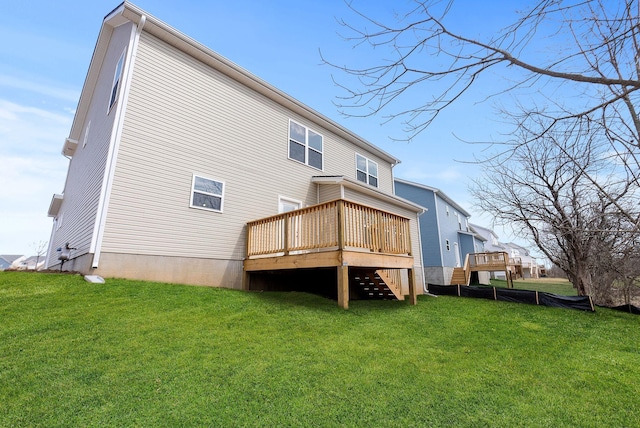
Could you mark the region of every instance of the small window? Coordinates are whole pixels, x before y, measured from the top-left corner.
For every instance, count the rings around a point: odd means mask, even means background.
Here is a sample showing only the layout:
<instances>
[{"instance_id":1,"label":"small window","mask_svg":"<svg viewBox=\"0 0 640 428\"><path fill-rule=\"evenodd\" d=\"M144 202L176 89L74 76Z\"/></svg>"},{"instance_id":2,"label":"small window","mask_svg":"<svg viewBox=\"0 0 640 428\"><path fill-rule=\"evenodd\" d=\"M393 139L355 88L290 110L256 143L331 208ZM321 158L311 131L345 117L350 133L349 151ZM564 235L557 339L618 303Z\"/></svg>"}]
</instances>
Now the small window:
<instances>
[{"instance_id":1,"label":"small window","mask_svg":"<svg viewBox=\"0 0 640 428\"><path fill-rule=\"evenodd\" d=\"M302 125L290 120L289 127L289 158L321 170L323 169L323 136Z\"/></svg>"},{"instance_id":2,"label":"small window","mask_svg":"<svg viewBox=\"0 0 640 428\"><path fill-rule=\"evenodd\" d=\"M109 109L111 109L117 100L118 96L118 90L120 86L121 79L125 56L125 52L123 52L118 62L115 70L110 99L109 105Z\"/></svg>"},{"instance_id":3,"label":"small window","mask_svg":"<svg viewBox=\"0 0 640 428\"><path fill-rule=\"evenodd\" d=\"M223 206L224 182L206 178L200 176L194 175L192 183L192 191L190 207L214 211L218 212L222 212Z\"/></svg>"},{"instance_id":4,"label":"small window","mask_svg":"<svg viewBox=\"0 0 640 428\"><path fill-rule=\"evenodd\" d=\"M446 206L446 215L449 216L450 212L449 213L449 208L450 207Z\"/></svg>"},{"instance_id":5,"label":"small window","mask_svg":"<svg viewBox=\"0 0 640 428\"><path fill-rule=\"evenodd\" d=\"M356 154L356 176L357 180L368 184L375 187L378 187L378 164L375 162L361 155Z\"/></svg>"},{"instance_id":6,"label":"small window","mask_svg":"<svg viewBox=\"0 0 640 428\"><path fill-rule=\"evenodd\" d=\"M89 132L91 124L91 121L89 121L85 130L85 133L83 141L83 146L81 147L85 148L87 145Z\"/></svg>"},{"instance_id":7,"label":"small window","mask_svg":"<svg viewBox=\"0 0 640 428\"><path fill-rule=\"evenodd\" d=\"M448 239L446 241L445 239L446 250L449 251L450 251L450 243Z\"/></svg>"}]
</instances>

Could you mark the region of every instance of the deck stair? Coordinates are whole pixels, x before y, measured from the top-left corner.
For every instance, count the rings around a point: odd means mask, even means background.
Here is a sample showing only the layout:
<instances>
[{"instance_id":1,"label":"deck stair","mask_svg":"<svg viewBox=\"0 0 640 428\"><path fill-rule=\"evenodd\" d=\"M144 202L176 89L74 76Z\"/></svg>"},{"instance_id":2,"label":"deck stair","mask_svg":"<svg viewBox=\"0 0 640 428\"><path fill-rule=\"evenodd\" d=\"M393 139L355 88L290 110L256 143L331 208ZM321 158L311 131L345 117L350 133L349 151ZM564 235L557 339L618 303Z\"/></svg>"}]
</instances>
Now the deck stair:
<instances>
[{"instance_id":1,"label":"deck stair","mask_svg":"<svg viewBox=\"0 0 640 428\"><path fill-rule=\"evenodd\" d=\"M453 273L450 283L452 285L468 285L467 275L464 268L460 267L455 267Z\"/></svg>"},{"instance_id":2,"label":"deck stair","mask_svg":"<svg viewBox=\"0 0 640 428\"><path fill-rule=\"evenodd\" d=\"M399 292L400 288L399 284L394 283L393 275L390 275L383 270L366 269L368 270L358 270L354 272L351 278L352 284L352 289L358 293L361 298L366 299L404 300L404 296Z\"/></svg>"}]
</instances>

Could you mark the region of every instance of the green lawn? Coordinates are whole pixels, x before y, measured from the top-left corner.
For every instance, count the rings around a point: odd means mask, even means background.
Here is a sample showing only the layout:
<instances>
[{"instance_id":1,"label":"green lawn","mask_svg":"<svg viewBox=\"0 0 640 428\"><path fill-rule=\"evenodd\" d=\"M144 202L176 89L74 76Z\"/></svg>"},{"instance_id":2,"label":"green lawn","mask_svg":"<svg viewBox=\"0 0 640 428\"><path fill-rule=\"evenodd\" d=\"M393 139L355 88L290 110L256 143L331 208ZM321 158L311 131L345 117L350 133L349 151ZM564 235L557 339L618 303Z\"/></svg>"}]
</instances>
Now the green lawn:
<instances>
[{"instance_id":1,"label":"green lawn","mask_svg":"<svg viewBox=\"0 0 640 428\"><path fill-rule=\"evenodd\" d=\"M561 295L572 296L576 296L577 292L573 286L568 280L560 278L541 278L537 279L520 279L512 281L515 289L534 290ZM501 280L491 279L491 285L493 286L506 288L507 284L505 280Z\"/></svg>"},{"instance_id":2,"label":"green lawn","mask_svg":"<svg viewBox=\"0 0 640 428\"><path fill-rule=\"evenodd\" d=\"M88 284L79 276L0 272L0 426L240 426L417 427L458 426L619 427L636 426L640 418L640 352L640 317L599 308L596 313L456 297L420 297L417 306L391 301L351 301L349 311L340 310L335 302L302 293L257 293L109 279L105 285Z\"/></svg>"}]
</instances>

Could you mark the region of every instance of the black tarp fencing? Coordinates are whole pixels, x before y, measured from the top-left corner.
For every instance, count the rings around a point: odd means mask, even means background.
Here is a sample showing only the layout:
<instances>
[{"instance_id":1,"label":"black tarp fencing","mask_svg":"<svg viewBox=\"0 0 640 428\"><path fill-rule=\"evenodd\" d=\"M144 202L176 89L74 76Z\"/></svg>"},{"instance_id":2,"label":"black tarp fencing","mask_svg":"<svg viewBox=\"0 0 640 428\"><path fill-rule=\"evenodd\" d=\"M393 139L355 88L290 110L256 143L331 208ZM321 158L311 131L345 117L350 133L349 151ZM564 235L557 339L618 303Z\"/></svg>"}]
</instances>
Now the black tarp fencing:
<instances>
[{"instance_id":1,"label":"black tarp fencing","mask_svg":"<svg viewBox=\"0 0 640 428\"><path fill-rule=\"evenodd\" d=\"M622 305L613 307L609 307L609 308L614 310L626 312L637 315L640 315L640 308L636 306L629 304L624 304L626 305Z\"/></svg>"},{"instance_id":2,"label":"black tarp fencing","mask_svg":"<svg viewBox=\"0 0 640 428\"><path fill-rule=\"evenodd\" d=\"M543 292L527 290L510 289L487 286L469 286L453 285L445 286L441 285L429 284L428 287L429 292L436 295L447 295L479 298L529 304L575 309L594 312L595 310L592 300L589 296L564 296Z\"/></svg>"}]
</instances>

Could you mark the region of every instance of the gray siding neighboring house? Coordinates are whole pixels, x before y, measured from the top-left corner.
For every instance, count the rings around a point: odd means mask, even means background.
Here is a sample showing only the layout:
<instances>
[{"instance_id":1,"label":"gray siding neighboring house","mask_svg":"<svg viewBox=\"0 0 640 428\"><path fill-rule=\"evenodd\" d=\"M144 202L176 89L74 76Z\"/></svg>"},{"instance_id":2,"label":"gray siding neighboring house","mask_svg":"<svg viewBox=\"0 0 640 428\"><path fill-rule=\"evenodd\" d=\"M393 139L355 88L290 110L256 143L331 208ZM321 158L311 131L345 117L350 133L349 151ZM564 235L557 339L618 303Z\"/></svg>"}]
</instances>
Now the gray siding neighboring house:
<instances>
[{"instance_id":1,"label":"gray siding neighboring house","mask_svg":"<svg viewBox=\"0 0 640 428\"><path fill-rule=\"evenodd\" d=\"M486 240L484 249L488 252L507 252L509 259L509 268L514 279L523 278L538 278L539 274L540 266L537 262L536 257L532 256L526 248L514 243L503 243L499 241L499 236L491 229L472 224L471 227L475 232ZM505 272L494 272L490 275L498 279L505 279Z\"/></svg>"},{"instance_id":2,"label":"gray siding neighboring house","mask_svg":"<svg viewBox=\"0 0 640 428\"><path fill-rule=\"evenodd\" d=\"M418 183L396 178L395 183L395 191L397 195L424 207L426 211L419 218L420 233L422 238L422 249L425 280L429 283L444 285L449 284L455 267L462 267L468 254L483 251L483 239L470 228L469 223L470 214L439 189ZM481 282L487 282L483 275Z\"/></svg>"},{"instance_id":3,"label":"gray siding neighboring house","mask_svg":"<svg viewBox=\"0 0 640 428\"><path fill-rule=\"evenodd\" d=\"M0 270L3 270L11 268L14 263L21 263L19 262L27 258L23 255L0 255Z\"/></svg>"},{"instance_id":4,"label":"gray siding neighboring house","mask_svg":"<svg viewBox=\"0 0 640 428\"><path fill-rule=\"evenodd\" d=\"M383 209L410 219L416 272L422 272L417 217L421 208L393 194L393 168L399 160L126 1L104 19L72 128L62 153L71 158L63 193L53 196L48 214L54 218L47 267L59 265L55 249L70 243L72 260L64 268L105 276L241 288L246 249L246 223L291 208L300 208L341 198Z\"/></svg>"}]
</instances>

